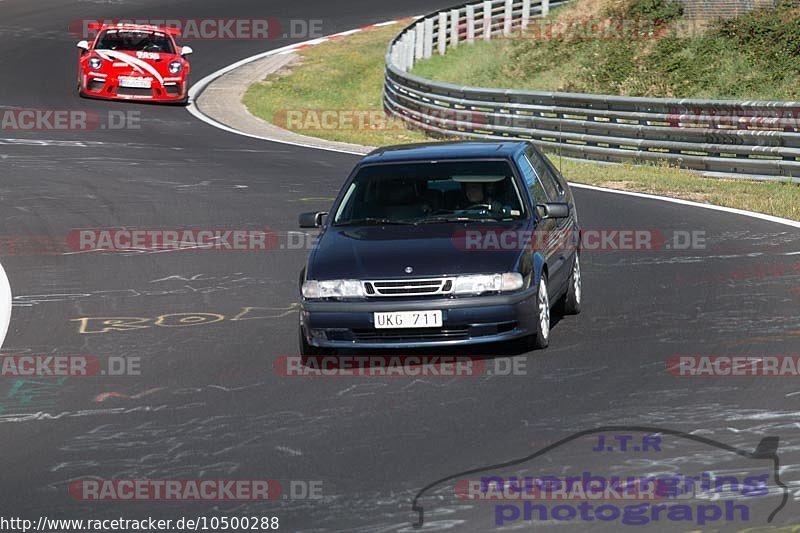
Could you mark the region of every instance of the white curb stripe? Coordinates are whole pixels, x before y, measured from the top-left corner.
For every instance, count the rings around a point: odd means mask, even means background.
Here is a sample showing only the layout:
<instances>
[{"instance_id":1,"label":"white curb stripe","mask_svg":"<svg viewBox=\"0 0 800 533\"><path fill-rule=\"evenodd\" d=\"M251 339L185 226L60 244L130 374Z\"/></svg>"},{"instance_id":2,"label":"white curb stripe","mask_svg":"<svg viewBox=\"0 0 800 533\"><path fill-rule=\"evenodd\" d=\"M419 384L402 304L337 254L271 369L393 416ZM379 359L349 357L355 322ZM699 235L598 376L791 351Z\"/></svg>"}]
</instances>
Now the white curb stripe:
<instances>
[{"instance_id":1,"label":"white curb stripe","mask_svg":"<svg viewBox=\"0 0 800 533\"><path fill-rule=\"evenodd\" d=\"M0 346L1 348L8 330L10 322L12 307L12 294L10 284L4 269L0 263Z\"/></svg>"},{"instance_id":2,"label":"white curb stripe","mask_svg":"<svg viewBox=\"0 0 800 533\"><path fill-rule=\"evenodd\" d=\"M683 199L664 197L652 194L618 190L601 187L570 182L570 187L588 189L598 191L637 197L665 201L678 204L707 209L746 216L784 225L800 228L800 222L765 214L745 210L710 204L701 203Z\"/></svg>"}]
</instances>

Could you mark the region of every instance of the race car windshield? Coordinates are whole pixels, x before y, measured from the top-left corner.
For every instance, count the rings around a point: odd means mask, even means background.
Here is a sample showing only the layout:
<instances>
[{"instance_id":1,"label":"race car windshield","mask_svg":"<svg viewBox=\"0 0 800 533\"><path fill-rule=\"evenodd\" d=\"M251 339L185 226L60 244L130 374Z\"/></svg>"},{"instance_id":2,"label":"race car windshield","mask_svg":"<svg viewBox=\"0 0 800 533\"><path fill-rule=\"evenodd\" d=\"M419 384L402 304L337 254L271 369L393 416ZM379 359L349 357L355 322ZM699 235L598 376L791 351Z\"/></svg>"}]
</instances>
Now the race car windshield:
<instances>
[{"instance_id":1,"label":"race car windshield","mask_svg":"<svg viewBox=\"0 0 800 533\"><path fill-rule=\"evenodd\" d=\"M504 161L456 161L369 165L361 168L349 186L334 218L334 225L431 224L472 221L513 220L524 216L523 204L510 165Z\"/></svg>"},{"instance_id":2,"label":"race car windshield","mask_svg":"<svg viewBox=\"0 0 800 533\"><path fill-rule=\"evenodd\" d=\"M107 30L100 36L95 49L106 50L128 51L158 53L175 54L174 48L170 39L166 34L142 31L129 31Z\"/></svg>"}]
</instances>

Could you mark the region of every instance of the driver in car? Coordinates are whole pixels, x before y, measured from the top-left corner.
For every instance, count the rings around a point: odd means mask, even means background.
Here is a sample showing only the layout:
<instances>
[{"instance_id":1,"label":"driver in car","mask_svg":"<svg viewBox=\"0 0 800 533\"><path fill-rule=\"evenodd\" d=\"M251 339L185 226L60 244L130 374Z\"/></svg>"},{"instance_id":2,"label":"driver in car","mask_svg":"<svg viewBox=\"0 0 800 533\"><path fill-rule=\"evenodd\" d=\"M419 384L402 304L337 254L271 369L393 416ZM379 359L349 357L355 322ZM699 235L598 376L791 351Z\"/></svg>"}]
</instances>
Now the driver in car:
<instances>
[{"instance_id":1,"label":"driver in car","mask_svg":"<svg viewBox=\"0 0 800 533\"><path fill-rule=\"evenodd\" d=\"M489 211L500 211L502 208L500 202L493 201L490 194L487 194L485 190L485 184L480 182L468 182L463 184L463 191L466 202L465 208L469 209L479 207Z\"/></svg>"},{"instance_id":2,"label":"driver in car","mask_svg":"<svg viewBox=\"0 0 800 533\"><path fill-rule=\"evenodd\" d=\"M464 185L464 194L468 201L469 205L480 204L484 203L484 197L483 184L476 182L469 182Z\"/></svg>"}]
</instances>

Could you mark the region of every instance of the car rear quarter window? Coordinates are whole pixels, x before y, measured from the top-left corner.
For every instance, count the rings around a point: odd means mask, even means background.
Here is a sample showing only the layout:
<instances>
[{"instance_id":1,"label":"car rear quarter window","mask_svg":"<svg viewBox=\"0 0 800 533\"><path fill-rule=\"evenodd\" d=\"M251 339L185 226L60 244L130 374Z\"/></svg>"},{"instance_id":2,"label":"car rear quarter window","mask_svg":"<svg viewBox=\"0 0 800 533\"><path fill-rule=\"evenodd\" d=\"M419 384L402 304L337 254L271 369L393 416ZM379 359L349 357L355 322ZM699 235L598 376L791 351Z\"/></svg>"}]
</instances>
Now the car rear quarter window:
<instances>
[{"instance_id":1,"label":"car rear quarter window","mask_svg":"<svg viewBox=\"0 0 800 533\"><path fill-rule=\"evenodd\" d=\"M525 152L527 158L539 177L551 201L555 201L558 197L564 193L563 189L557 180L555 176L542 157L533 147L528 147Z\"/></svg>"},{"instance_id":2,"label":"car rear quarter window","mask_svg":"<svg viewBox=\"0 0 800 533\"><path fill-rule=\"evenodd\" d=\"M535 204L542 204L548 202L549 198L536 174L532 165L528 158L524 155L520 155L517 160L521 172L526 185L528 188Z\"/></svg>"}]
</instances>

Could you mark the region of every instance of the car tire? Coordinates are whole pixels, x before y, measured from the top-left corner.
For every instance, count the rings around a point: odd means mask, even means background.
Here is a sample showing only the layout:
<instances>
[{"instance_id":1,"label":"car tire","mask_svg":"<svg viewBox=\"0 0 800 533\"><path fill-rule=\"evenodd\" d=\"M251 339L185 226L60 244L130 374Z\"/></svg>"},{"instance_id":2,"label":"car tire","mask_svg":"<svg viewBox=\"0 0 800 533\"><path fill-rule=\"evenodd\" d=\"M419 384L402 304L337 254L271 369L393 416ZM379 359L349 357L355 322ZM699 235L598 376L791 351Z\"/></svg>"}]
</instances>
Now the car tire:
<instances>
[{"instance_id":1,"label":"car tire","mask_svg":"<svg viewBox=\"0 0 800 533\"><path fill-rule=\"evenodd\" d=\"M566 315L578 315L581 311L582 287L582 281L579 258L579 254L576 254L572 272L568 281L567 291L562 300L561 311Z\"/></svg>"},{"instance_id":2,"label":"car tire","mask_svg":"<svg viewBox=\"0 0 800 533\"><path fill-rule=\"evenodd\" d=\"M530 344L533 349L544 349L549 345L550 329L550 306L548 292L546 275L543 273L540 277L536 298L536 310L537 314L534 334L530 338Z\"/></svg>"}]
</instances>

